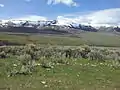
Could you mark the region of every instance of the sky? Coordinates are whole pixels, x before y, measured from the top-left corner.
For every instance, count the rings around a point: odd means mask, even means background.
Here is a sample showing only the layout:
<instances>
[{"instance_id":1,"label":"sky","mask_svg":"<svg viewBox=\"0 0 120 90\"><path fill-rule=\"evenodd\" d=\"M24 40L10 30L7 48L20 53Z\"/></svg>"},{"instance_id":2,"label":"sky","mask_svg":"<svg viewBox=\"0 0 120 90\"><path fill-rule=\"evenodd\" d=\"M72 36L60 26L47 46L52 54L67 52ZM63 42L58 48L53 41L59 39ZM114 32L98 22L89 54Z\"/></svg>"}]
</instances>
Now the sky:
<instances>
[{"instance_id":1,"label":"sky","mask_svg":"<svg viewBox=\"0 0 120 90\"><path fill-rule=\"evenodd\" d=\"M16 19L33 20L48 20L57 19L59 22L59 24L64 24L74 22L72 23L90 24L97 26L102 25L120 25L120 0L0 0L0 19Z\"/></svg>"}]
</instances>

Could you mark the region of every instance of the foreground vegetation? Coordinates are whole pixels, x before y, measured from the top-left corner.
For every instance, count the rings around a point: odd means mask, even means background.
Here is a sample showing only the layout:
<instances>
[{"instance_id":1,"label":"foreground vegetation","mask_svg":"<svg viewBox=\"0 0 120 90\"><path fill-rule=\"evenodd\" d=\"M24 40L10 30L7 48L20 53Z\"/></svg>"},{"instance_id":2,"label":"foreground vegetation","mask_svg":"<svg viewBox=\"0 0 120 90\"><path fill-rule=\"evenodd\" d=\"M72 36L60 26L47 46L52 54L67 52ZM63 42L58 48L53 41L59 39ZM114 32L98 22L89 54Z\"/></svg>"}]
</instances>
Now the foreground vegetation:
<instances>
[{"instance_id":1,"label":"foreground vegetation","mask_svg":"<svg viewBox=\"0 0 120 90\"><path fill-rule=\"evenodd\" d=\"M0 76L0 88L10 88L10 90L119 90L120 88L119 84L120 82L120 75L119 77L120 72L120 68L114 68L111 63L112 62L108 62L102 63L93 61L83 60L77 59L79 60L71 60L72 62L68 65L55 65L54 68L50 69L49 68L47 69L40 67L42 66L37 66L34 71L33 74L29 75L19 75L12 77ZM10 64L10 61L13 61L9 59L1 59L0 63L6 66L1 66L0 71L1 73L4 72L4 71L7 66L5 63ZM6 63L5 62L6 60Z\"/></svg>"},{"instance_id":2,"label":"foreground vegetation","mask_svg":"<svg viewBox=\"0 0 120 90\"><path fill-rule=\"evenodd\" d=\"M31 44L27 44L29 45L21 46L1 46L0 49L0 89L4 89L3 90L7 88L11 90L63 90L119 90L120 88L119 84L120 82L120 53L118 49L95 48L92 48L86 45L77 47L54 46L42 46Z\"/></svg>"}]
</instances>

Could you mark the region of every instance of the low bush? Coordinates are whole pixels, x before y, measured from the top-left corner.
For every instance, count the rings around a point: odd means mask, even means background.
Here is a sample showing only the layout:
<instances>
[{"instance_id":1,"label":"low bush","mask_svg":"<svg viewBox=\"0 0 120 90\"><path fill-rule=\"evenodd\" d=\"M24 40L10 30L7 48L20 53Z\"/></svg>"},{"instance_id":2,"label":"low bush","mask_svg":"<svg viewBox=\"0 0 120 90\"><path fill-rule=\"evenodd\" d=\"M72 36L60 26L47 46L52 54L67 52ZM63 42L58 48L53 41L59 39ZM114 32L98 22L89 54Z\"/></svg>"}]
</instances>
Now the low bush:
<instances>
[{"instance_id":1,"label":"low bush","mask_svg":"<svg viewBox=\"0 0 120 90\"><path fill-rule=\"evenodd\" d=\"M15 63L18 65L19 69L20 70L15 71L13 70L14 73L19 74L23 73L24 74L29 74L33 72L35 68L36 64L37 66L36 62L39 62L41 66L41 67L46 68L53 68L55 64L64 64L66 65L70 63L71 61L69 60L73 59L71 60L79 59L84 58L82 59L96 60L100 61L111 60L116 60L112 62L118 62L116 63L119 64L120 62L120 57L119 50L108 49L98 48L92 48L86 45L79 47L68 47L48 46L48 47L31 44L27 44L29 45L21 46L8 46L0 47L0 58L7 58L8 56L11 57L17 57L18 63ZM115 63L113 64L116 65ZM19 62L19 66L18 64Z\"/></svg>"}]
</instances>

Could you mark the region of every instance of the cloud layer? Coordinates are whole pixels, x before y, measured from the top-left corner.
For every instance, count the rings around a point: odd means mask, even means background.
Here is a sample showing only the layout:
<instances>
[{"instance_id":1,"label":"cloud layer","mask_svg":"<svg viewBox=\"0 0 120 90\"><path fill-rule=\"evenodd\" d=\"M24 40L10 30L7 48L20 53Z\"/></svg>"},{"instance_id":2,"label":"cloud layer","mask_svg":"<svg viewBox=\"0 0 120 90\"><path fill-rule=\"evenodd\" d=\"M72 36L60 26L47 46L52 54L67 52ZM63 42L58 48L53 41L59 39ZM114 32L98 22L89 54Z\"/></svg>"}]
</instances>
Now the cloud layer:
<instances>
[{"instance_id":1,"label":"cloud layer","mask_svg":"<svg viewBox=\"0 0 120 90\"><path fill-rule=\"evenodd\" d=\"M52 4L53 5L61 3L66 5L69 6L79 6L77 3L72 0L48 0L47 4L50 5Z\"/></svg>"},{"instance_id":2,"label":"cloud layer","mask_svg":"<svg viewBox=\"0 0 120 90\"><path fill-rule=\"evenodd\" d=\"M0 7L4 7L4 4L0 4Z\"/></svg>"},{"instance_id":3,"label":"cloud layer","mask_svg":"<svg viewBox=\"0 0 120 90\"><path fill-rule=\"evenodd\" d=\"M80 12L72 14L67 14L60 16L56 16L58 17L54 18L58 20L58 24L61 25L68 25L72 23L82 24L86 25L99 26L120 26L120 8L111 8L113 9L108 9L96 11L89 12L87 13L88 12L82 13ZM25 16L17 18L12 18L15 20L28 20L33 21L44 20L44 21L48 20L48 18L43 16L32 15L28 15L26 16Z\"/></svg>"},{"instance_id":4,"label":"cloud layer","mask_svg":"<svg viewBox=\"0 0 120 90\"><path fill-rule=\"evenodd\" d=\"M25 0L26 2L30 2L32 0Z\"/></svg>"},{"instance_id":5,"label":"cloud layer","mask_svg":"<svg viewBox=\"0 0 120 90\"><path fill-rule=\"evenodd\" d=\"M34 15L28 15L26 16L21 17L12 19L15 20L27 20L30 21L28 20L32 21L36 21L41 20L46 21L48 19L46 17Z\"/></svg>"},{"instance_id":6,"label":"cloud layer","mask_svg":"<svg viewBox=\"0 0 120 90\"><path fill-rule=\"evenodd\" d=\"M115 8L111 9L108 9L104 10L96 11L86 14L82 15L76 14L71 14L71 17L67 16L68 15L58 16L57 19L59 22L59 24L71 23L71 22L75 23L88 24L86 25L90 24L94 26L112 26L116 25L120 26L120 8Z\"/></svg>"}]
</instances>

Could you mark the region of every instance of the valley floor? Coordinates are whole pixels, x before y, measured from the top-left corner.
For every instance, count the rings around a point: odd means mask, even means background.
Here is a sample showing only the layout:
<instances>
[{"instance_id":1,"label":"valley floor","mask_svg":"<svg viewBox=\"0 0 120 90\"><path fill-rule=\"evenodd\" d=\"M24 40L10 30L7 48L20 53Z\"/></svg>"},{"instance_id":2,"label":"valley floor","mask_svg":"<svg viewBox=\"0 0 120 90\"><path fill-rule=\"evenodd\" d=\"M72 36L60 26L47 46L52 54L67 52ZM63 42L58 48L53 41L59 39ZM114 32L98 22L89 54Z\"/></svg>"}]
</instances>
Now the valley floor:
<instances>
[{"instance_id":1,"label":"valley floor","mask_svg":"<svg viewBox=\"0 0 120 90\"><path fill-rule=\"evenodd\" d=\"M112 60L105 60L105 62L95 60L91 60L79 58L68 58L56 60L57 58L52 59L48 58L45 59L45 63L43 64L49 64L50 60L55 63L56 61L60 63L58 63L54 64L52 68L44 68L41 66L41 62L42 62L41 58L35 63L39 64L34 68L34 71L30 74L26 75L22 74L19 74L14 76L10 76L10 71L11 69L12 71L11 72L16 72L16 62L18 65L18 69L20 65L16 56L14 57L15 54L18 54L18 56L23 54L28 53L27 49L31 50L32 49L41 54L41 51L39 52L36 49L42 50L37 47L34 47L37 49L32 48L32 46L30 49L29 46L25 46L28 48L22 48L21 50L20 46L16 47L12 46L14 47L10 47L10 51L3 47L3 51L0 52L1 56L7 56L6 53L11 52L10 55L12 55L8 58L2 59L0 59L0 90L120 90L120 62L119 64L117 60L117 63ZM79 46L84 44L96 46L101 46L95 48L101 48L108 47L108 49L112 47L116 47L116 48L119 52L120 42L120 37L118 36L107 36L100 33L94 33L90 32L92 33L83 33L78 36L80 37L53 35L55 36L49 35L38 35L32 34L12 35L4 33L0 33L0 40L9 43L7 44L12 43L11 45L16 43L20 45L31 43L41 44L41 46L48 45L51 50L51 51L45 52L45 54L51 52L55 55L56 55L52 50L51 47L56 45L57 46L61 46L62 50L67 48L68 45L69 49L71 45L72 49L74 47ZM29 60L29 57L25 56L23 57L22 56L21 64L23 60L24 62L24 58ZM104 49L100 51L107 53L105 49ZM32 51L33 55L36 52ZM100 53L96 53L100 55L102 54ZM58 51L59 52L59 48Z\"/></svg>"},{"instance_id":2,"label":"valley floor","mask_svg":"<svg viewBox=\"0 0 120 90\"><path fill-rule=\"evenodd\" d=\"M71 35L58 35L52 34L54 35L50 34L52 35L45 34L41 35L42 34L32 34L16 33L0 33L0 43L3 42L8 44L9 45L22 45L30 43L35 43L45 45L55 45L70 46L78 46L86 44L89 45L94 46L109 47L120 47L120 36L118 35L106 33L92 32L81 32L80 34L76 35L75 34Z\"/></svg>"}]
</instances>

